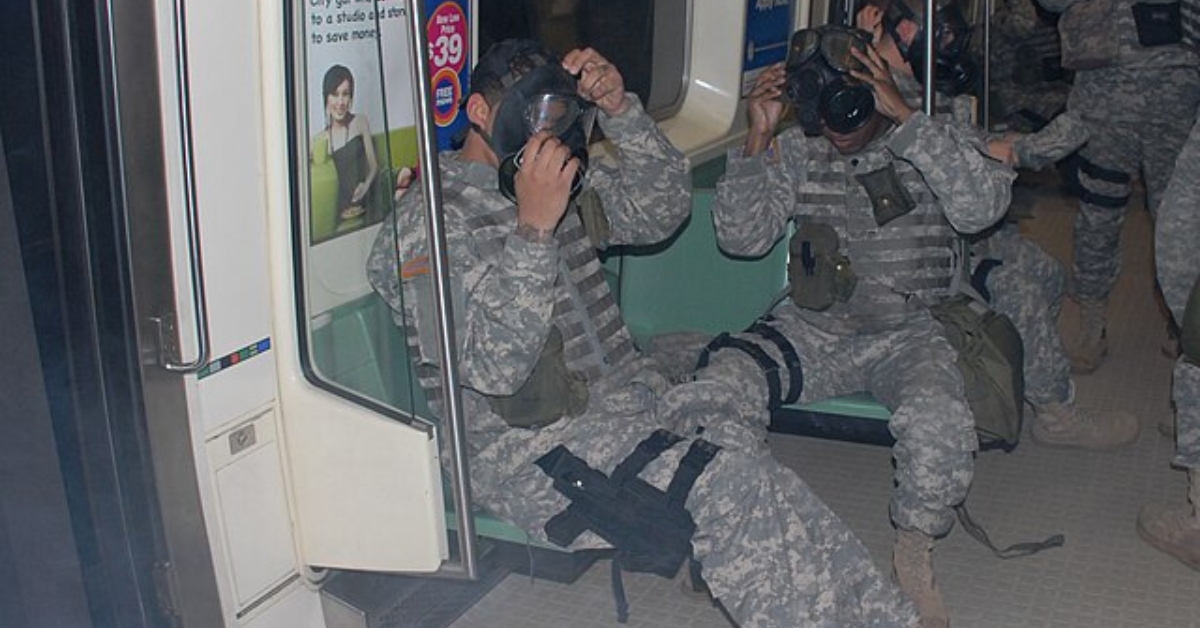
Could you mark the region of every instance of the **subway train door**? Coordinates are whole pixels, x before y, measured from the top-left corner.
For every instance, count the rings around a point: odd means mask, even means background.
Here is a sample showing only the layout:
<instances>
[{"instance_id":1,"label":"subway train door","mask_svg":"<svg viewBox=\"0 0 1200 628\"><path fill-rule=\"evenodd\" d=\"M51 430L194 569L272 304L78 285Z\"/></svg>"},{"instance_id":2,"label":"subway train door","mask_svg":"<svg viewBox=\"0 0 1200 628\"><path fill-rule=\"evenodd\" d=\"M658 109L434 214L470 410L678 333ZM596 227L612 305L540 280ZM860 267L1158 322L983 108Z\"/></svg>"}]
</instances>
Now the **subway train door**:
<instances>
[{"instance_id":1,"label":"subway train door","mask_svg":"<svg viewBox=\"0 0 1200 628\"><path fill-rule=\"evenodd\" d=\"M295 187L289 106L291 11L302 3L231 0L30 0L8 10L2 24L4 76L14 82L1 98L0 249L4 254L1 313L6 330L5 388L0 508L0 571L18 584L0 593L0 626L158 626L316 628L327 625L319 590L325 568L411 573L452 572L436 425L416 411L414 380L388 369L405 363L403 339L364 281L361 254L378 226L377 215L337 213L327 233L313 227L317 212L294 210L293 197L322 194L327 181ZM324 34L371 39L358 9L384 5L392 28L403 27L408 2L337 2L352 19ZM463 30L466 16L449 15L446 24ZM377 119L386 139L393 125ZM474 556L470 542L458 556Z\"/></svg>"}]
</instances>

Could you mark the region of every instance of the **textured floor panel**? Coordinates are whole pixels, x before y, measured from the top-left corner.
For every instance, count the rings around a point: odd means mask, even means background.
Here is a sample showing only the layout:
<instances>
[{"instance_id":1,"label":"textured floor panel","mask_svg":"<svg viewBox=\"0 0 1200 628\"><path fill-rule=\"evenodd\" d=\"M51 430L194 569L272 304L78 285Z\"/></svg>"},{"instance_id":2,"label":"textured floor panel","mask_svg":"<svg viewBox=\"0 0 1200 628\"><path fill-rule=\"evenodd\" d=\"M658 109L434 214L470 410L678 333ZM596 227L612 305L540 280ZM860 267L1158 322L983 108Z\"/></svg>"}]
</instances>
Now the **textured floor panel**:
<instances>
[{"instance_id":1,"label":"textured floor panel","mask_svg":"<svg viewBox=\"0 0 1200 628\"><path fill-rule=\"evenodd\" d=\"M1159 352L1166 324L1152 296L1149 218L1143 209L1131 210L1122 239L1124 272L1114 292L1110 313L1110 358L1097 373L1077 378L1077 399L1080 405L1128 410L1139 415L1144 430L1136 444L1119 451L1099 453L1041 447L1027 438L1014 453L981 453L968 507L998 545L1040 539L1057 532L1066 535L1065 546L1030 557L1000 561L957 526L935 551L936 568L956 628L1087 628L1200 627L1200 575L1145 545L1136 534L1135 520L1139 507L1151 501L1184 502L1186 475L1169 467L1174 444L1157 433L1154 425L1171 417L1168 399L1171 362ZM886 516L892 473L889 451L883 448L773 434L771 441L774 454L798 473L858 533L882 569L887 569L893 531ZM511 575L455 624L454 628L556 627L561 626L616 627L606 562L600 562L575 585L559 585ZM629 626L728 626L722 614L709 604L685 596L674 582L652 576L630 575L627 582L633 608ZM1041 187L1034 218L1022 224L1026 234L1068 265L1074 205L1047 186ZM1067 302L1061 327L1069 332L1078 308Z\"/></svg>"}]
</instances>

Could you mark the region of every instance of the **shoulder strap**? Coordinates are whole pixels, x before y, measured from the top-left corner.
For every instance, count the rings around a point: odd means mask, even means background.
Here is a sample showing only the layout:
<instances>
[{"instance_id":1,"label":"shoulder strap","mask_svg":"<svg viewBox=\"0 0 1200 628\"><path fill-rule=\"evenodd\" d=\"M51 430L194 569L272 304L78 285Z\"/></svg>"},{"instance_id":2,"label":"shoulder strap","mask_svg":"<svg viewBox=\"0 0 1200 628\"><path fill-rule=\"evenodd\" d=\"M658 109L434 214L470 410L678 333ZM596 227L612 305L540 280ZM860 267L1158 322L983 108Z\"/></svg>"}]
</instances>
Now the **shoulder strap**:
<instances>
[{"instance_id":1,"label":"shoulder strap","mask_svg":"<svg viewBox=\"0 0 1200 628\"><path fill-rule=\"evenodd\" d=\"M639 443L631 453L615 468L610 476L612 481L619 484L638 475L648 463L658 457L664 451L670 448L682 440L682 437L663 429L658 429Z\"/></svg>"}]
</instances>

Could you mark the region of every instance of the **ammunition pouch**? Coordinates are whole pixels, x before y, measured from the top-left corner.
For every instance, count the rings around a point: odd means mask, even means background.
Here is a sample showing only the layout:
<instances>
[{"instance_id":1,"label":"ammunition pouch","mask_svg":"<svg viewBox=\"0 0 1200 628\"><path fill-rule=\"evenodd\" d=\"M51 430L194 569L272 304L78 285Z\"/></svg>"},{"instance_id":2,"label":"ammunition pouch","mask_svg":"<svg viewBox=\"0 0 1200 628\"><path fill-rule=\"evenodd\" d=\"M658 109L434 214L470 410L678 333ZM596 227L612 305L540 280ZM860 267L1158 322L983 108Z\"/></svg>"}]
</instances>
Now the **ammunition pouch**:
<instances>
[{"instance_id":1,"label":"ammunition pouch","mask_svg":"<svg viewBox=\"0 0 1200 628\"><path fill-rule=\"evenodd\" d=\"M552 326L538 360L527 379L512 396L487 396L491 410L512 427L535 428L551 424L565 416L578 416L586 410L588 403L588 391L586 382L581 375L567 369L563 352L563 338L558 328Z\"/></svg>"},{"instance_id":2,"label":"ammunition pouch","mask_svg":"<svg viewBox=\"0 0 1200 628\"><path fill-rule=\"evenodd\" d=\"M1139 44L1145 47L1155 47L1180 43L1183 37L1181 6L1177 1L1169 4L1143 2L1132 5L1132 10L1135 21Z\"/></svg>"},{"instance_id":3,"label":"ammunition pouch","mask_svg":"<svg viewBox=\"0 0 1200 628\"><path fill-rule=\"evenodd\" d=\"M854 176L867 192L872 205L873 212L878 225L883 226L895 219L908 214L917 207L909 192L904 186L893 164L889 162L888 166L875 171Z\"/></svg>"},{"instance_id":4,"label":"ammunition pouch","mask_svg":"<svg viewBox=\"0 0 1200 628\"><path fill-rule=\"evenodd\" d=\"M789 242L789 258L787 271L790 285L790 295L794 303L800 307L817 311L825 310L835 302L849 301L857 284L857 278L851 267L850 260L839 251L840 245L836 231L829 225L807 221L803 221Z\"/></svg>"},{"instance_id":5,"label":"ammunition pouch","mask_svg":"<svg viewBox=\"0 0 1200 628\"><path fill-rule=\"evenodd\" d=\"M1180 347L1183 358L1193 364L1200 366L1200 275L1191 288L1180 326Z\"/></svg>"},{"instance_id":6,"label":"ammunition pouch","mask_svg":"<svg viewBox=\"0 0 1200 628\"><path fill-rule=\"evenodd\" d=\"M1062 67L1072 70L1086 70L1110 66L1116 61L1119 47L1119 39L1117 31L1116 6L1115 0L1081 0L1070 5L1062 15L1058 25L1060 35Z\"/></svg>"},{"instance_id":7,"label":"ammunition pouch","mask_svg":"<svg viewBox=\"0 0 1200 628\"><path fill-rule=\"evenodd\" d=\"M684 439L661 428L639 443L633 452L616 466L610 477L593 468L560 444L534 463L553 479L553 488L572 501L567 509L551 518L544 527L548 540L565 548L586 530L591 530L613 546L616 552L613 562L613 586L619 622L624 623L629 615L620 574L621 570L649 572L668 577L675 575L684 560L691 556L691 542L696 526L685 506L690 487L721 448L701 439L694 440L681 461L665 493L637 477L644 467L663 452Z\"/></svg>"}]
</instances>

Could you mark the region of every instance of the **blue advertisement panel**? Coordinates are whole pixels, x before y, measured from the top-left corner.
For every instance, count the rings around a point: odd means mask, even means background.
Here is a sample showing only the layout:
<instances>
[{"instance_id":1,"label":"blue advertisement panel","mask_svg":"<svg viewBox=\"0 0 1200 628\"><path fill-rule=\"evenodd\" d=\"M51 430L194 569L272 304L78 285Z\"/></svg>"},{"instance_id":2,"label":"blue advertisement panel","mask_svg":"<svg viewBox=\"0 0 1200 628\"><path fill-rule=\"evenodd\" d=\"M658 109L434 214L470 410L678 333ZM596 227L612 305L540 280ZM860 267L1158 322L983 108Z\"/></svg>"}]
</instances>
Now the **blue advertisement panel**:
<instances>
[{"instance_id":1,"label":"blue advertisement panel","mask_svg":"<svg viewBox=\"0 0 1200 628\"><path fill-rule=\"evenodd\" d=\"M467 123L465 112L461 111L463 96L468 92L470 49L469 7L467 0L426 0L431 83L434 94L434 116L437 127L437 138L439 150L449 150L454 138Z\"/></svg>"},{"instance_id":2,"label":"blue advertisement panel","mask_svg":"<svg viewBox=\"0 0 1200 628\"><path fill-rule=\"evenodd\" d=\"M792 33L794 0L748 0L742 79L742 96L746 96L751 89L757 76L767 67L775 63L785 60L789 38Z\"/></svg>"}]
</instances>

